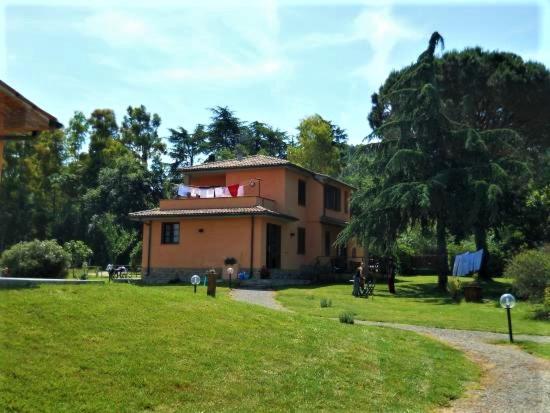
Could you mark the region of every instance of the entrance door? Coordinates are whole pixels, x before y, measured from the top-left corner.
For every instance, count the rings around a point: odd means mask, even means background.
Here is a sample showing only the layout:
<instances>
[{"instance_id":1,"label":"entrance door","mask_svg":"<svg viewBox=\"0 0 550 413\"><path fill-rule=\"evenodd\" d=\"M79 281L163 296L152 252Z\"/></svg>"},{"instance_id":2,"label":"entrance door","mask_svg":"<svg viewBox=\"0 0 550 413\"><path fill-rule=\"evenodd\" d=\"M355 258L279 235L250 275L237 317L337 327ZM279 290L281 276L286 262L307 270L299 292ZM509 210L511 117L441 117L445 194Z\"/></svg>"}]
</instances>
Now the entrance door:
<instances>
[{"instance_id":1,"label":"entrance door","mask_svg":"<svg viewBox=\"0 0 550 413\"><path fill-rule=\"evenodd\" d=\"M280 268L281 264L281 226L267 223L267 227L266 236L267 236L266 249L266 266L269 268Z\"/></svg>"}]
</instances>

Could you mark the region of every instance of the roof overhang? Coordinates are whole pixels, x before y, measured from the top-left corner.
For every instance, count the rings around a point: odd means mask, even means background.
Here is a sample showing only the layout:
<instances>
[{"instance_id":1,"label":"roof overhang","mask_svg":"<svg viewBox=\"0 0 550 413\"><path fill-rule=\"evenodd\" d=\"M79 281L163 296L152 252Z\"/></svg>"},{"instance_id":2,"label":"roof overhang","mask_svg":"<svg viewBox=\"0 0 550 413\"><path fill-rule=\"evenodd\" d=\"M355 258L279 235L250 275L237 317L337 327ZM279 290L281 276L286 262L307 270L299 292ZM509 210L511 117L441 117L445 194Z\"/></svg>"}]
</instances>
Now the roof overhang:
<instances>
[{"instance_id":1,"label":"roof overhang","mask_svg":"<svg viewBox=\"0 0 550 413\"><path fill-rule=\"evenodd\" d=\"M212 218L212 219L257 216L262 216L289 221L295 221L299 220L295 217L259 206L254 207L238 208L231 208L191 209L174 209L162 210L158 208L154 209L130 213L129 218L135 221L142 221L161 220L166 221L183 219Z\"/></svg>"},{"instance_id":2,"label":"roof overhang","mask_svg":"<svg viewBox=\"0 0 550 413\"><path fill-rule=\"evenodd\" d=\"M59 129L63 126L56 118L34 104L4 82L0 80L0 140L16 140L32 138L42 131Z\"/></svg>"},{"instance_id":3,"label":"roof overhang","mask_svg":"<svg viewBox=\"0 0 550 413\"><path fill-rule=\"evenodd\" d=\"M347 221L323 215L320 219L320 222L324 224L337 226L341 227L345 227L349 223Z\"/></svg>"}]
</instances>

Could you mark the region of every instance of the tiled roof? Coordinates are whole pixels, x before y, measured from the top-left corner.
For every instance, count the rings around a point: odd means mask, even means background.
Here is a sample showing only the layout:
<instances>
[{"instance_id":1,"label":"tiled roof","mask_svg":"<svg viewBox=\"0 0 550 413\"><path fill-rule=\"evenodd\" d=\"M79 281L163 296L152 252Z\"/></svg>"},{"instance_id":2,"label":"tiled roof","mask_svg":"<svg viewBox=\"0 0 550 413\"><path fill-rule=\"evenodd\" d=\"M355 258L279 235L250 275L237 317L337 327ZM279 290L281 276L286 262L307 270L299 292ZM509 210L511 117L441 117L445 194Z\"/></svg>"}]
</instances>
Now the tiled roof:
<instances>
[{"instance_id":1,"label":"tiled roof","mask_svg":"<svg viewBox=\"0 0 550 413\"><path fill-rule=\"evenodd\" d=\"M254 156L244 157L240 159L234 159L210 162L207 162L202 164L181 168L182 172L187 172L207 170L226 169L243 168L260 167L284 165L289 165L292 163L287 160L265 155L256 155Z\"/></svg>"},{"instance_id":2,"label":"tiled roof","mask_svg":"<svg viewBox=\"0 0 550 413\"><path fill-rule=\"evenodd\" d=\"M223 208L193 209L162 209L158 208L130 213L129 215L131 219L140 220L146 218L159 218L182 217L222 216L236 216L263 215L292 220L297 220L296 218L291 216L274 211L258 205L259 206L247 207Z\"/></svg>"},{"instance_id":3,"label":"tiled roof","mask_svg":"<svg viewBox=\"0 0 550 413\"><path fill-rule=\"evenodd\" d=\"M354 187L347 183L335 178L323 174L317 173L287 160L265 155L256 155L235 159L211 162L207 162L202 164L182 168L180 172L189 173L203 171L210 171L230 169L252 168L259 167L286 166L290 166L311 174L317 177L331 180L354 189Z\"/></svg>"}]
</instances>

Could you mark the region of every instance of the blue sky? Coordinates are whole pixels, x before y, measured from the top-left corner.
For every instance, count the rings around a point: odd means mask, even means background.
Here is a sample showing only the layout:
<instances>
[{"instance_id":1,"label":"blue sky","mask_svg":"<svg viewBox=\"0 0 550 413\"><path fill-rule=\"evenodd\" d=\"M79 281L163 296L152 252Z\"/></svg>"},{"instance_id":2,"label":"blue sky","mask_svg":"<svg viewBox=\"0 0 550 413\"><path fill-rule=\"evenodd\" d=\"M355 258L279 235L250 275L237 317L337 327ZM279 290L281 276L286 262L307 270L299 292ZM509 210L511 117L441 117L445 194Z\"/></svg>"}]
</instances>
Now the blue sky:
<instances>
[{"instance_id":1,"label":"blue sky","mask_svg":"<svg viewBox=\"0 0 550 413\"><path fill-rule=\"evenodd\" d=\"M204 1L200 2L170 1L98 1L94 2L55 0L4 0L0 5L0 78L66 124L76 109L88 115L94 108L113 108L121 122L126 106L143 104L162 118L161 135L167 136L167 128L183 126L191 131L197 123L209 123L209 106L229 106L243 121L259 120L294 134L299 120L316 112L347 130L352 143L358 143L370 131L366 120L371 97L390 72L412 62L425 49L430 33L437 29L445 38L447 50L479 45L484 48L506 50L550 65L550 0L482 2L466 1L366 1L362 2L308 1Z\"/></svg>"}]
</instances>

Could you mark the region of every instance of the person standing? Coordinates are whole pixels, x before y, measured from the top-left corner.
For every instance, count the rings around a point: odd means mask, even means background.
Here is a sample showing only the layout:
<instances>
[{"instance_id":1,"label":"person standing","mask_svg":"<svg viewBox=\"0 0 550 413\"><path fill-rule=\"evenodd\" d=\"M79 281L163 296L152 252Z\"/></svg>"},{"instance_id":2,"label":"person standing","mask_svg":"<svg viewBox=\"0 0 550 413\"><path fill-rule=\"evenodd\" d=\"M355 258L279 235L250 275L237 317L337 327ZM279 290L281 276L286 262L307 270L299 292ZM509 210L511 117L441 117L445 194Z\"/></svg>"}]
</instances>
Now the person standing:
<instances>
[{"instance_id":1,"label":"person standing","mask_svg":"<svg viewBox=\"0 0 550 413\"><path fill-rule=\"evenodd\" d=\"M356 297L360 296L361 287L362 271L362 265L359 265L356 270L353 281L353 290L352 295Z\"/></svg>"},{"instance_id":2,"label":"person standing","mask_svg":"<svg viewBox=\"0 0 550 413\"><path fill-rule=\"evenodd\" d=\"M395 294L396 293L395 288L395 279L397 268L393 257L390 256L387 261L386 271L387 273L388 285L388 289L391 294Z\"/></svg>"}]
</instances>

